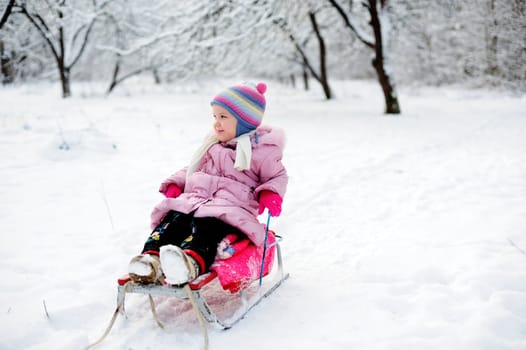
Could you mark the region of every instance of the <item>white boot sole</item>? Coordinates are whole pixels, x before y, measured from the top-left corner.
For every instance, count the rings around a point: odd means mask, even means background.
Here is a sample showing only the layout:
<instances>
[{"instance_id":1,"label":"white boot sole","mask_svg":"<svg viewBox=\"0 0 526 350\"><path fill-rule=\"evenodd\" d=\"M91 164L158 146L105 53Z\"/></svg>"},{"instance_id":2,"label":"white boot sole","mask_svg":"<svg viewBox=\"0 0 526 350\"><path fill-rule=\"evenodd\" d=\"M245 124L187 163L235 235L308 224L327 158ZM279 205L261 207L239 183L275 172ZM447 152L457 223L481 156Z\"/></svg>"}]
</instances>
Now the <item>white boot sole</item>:
<instances>
[{"instance_id":1,"label":"white boot sole","mask_svg":"<svg viewBox=\"0 0 526 350\"><path fill-rule=\"evenodd\" d=\"M128 271L131 275L132 274L139 276L149 276L151 275L153 271L151 266L148 262L142 261L136 261L129 264Z\"/></svg>"},{"instance_id":2,"label":"white boot sole","mask_svg":"<svg viewBox=\"0 0 526 350\"><path fill-rule=\"evenodd\" d=\"M148 254L135 257L130 262L128 268L128 273L132 280L133 281L139 283L161 283L162 285L163 279L162 272L159 264L159 260Z\"/></svg>"},{"instance_id":3,"label":"white boot sole","mask_svg":"<svg viewBox=\"0 0 526 350\"><path fill-rule=\"evenodd\" d=\"M164 273L166 282L170 284L176 285L180 285L189 282L189 271L185 259L184 252L178 247L174 245L167 245L160 248L160 258L162 269Z\"/></svg>"}]
</instances>

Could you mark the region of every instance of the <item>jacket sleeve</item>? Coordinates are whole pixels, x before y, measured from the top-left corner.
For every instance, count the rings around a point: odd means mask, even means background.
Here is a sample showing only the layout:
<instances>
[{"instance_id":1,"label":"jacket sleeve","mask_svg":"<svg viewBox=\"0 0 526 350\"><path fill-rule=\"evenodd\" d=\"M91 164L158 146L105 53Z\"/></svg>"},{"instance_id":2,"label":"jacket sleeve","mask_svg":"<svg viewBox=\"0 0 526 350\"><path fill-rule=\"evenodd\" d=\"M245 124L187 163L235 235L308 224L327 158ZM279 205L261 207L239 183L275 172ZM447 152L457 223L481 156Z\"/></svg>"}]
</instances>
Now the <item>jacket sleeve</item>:
<instances>
[{"instance_id":1,"label":"jacket sleeve","mask_svg":"<svg viewBox=\"0 0 526 350\"><path fill-rule=\"evenodd\" d=\"M159 190L160 193L165 194L166 194L167 188L169 184L176 184L180 189L184 191L184 190L186 179L187 166L171 175L161 183Z\"/></svg>"},{"instance_id":2,"label":"jacket sleeve","mask_svg":"<svg viewBox=\"0 0 526 350\"><path fill-rule=\"evenodd\" d=\"M262 161L259 168L260 185L254 191L256 198L259 198L259 193L264 190L272 191L278 194L283 198L285 194L288 181L288 176L285 168L282 162L282 153L280 148L276 146L268 146L273 148L271 151Z\"/></svg>"}]
</instances>

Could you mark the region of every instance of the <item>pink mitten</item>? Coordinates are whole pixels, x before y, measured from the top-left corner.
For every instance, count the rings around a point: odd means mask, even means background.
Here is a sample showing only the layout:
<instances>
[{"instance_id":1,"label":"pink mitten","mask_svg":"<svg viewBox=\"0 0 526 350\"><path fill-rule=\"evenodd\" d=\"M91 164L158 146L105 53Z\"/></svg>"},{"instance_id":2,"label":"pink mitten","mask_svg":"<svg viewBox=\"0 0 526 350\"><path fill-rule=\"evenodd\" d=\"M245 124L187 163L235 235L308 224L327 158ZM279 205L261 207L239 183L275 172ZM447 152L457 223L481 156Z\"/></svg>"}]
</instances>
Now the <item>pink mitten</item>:
<instances>
[{"instance_id":1,"label":"pink mitten","mask_svg":"<svg viewBox=\"0 0 526 350\"><path fill-rule=\"evenodd\" d=\"M259 195L259 207L258 214L263 213L264 209L267 207L271 215L276 217L280 215L282 208L281 209L282 202L282 198L279 194L266 190L262 190Z\"/></svg>"},{"instance_id":2,"label":"pink mitten","mask_svg":"<svg viewBox=\"0 0 526 350\"><path fill-rule=\"evenodd\" d=\"M168 198L175 198L179 196L182 192L182 191L176 184L172 183L168 185L166 190L165 195Z\"/></svg>"}]
</instances>

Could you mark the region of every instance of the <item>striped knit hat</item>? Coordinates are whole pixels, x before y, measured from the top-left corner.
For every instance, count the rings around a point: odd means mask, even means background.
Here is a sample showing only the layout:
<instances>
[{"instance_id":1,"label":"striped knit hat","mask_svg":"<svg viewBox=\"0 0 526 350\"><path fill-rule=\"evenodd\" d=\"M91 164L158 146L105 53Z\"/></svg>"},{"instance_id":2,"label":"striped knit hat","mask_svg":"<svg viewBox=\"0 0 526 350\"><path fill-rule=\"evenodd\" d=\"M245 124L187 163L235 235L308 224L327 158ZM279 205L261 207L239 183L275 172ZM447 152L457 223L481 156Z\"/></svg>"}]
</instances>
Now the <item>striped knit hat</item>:
<instances>
[{"instance_id":1,"label":"striped knit hat","mask_svg":"<svg viewBox=\"0 0 526 350\"><path fill-rule=\"evenodd\" d=\"M213 98L210 105L218 105L224 108L232 114L238 121L236 133L236 137L240 135L255 129L261 124L265 109L266 101L264 95L266 91L267 87L265 83L260 82L256 85L249 83L243 83L239 85L233 86L226 89Z\"/></svg>"}]
</instances>

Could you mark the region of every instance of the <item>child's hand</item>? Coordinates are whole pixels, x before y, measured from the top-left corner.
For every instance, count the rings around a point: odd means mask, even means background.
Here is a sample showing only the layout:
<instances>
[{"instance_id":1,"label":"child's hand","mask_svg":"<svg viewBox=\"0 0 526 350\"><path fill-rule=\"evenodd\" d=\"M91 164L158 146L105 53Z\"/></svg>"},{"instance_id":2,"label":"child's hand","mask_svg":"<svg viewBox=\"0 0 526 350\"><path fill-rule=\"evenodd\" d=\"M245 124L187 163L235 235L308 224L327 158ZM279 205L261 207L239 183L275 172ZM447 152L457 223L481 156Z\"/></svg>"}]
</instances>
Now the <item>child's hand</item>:
<instances>
[{"instance_id":1,"label":"child's hand","mask_svg":"<svg viewBox=\"0 0 526 350\"><path fill-rule=\"evenodd\" d=\"M259 197L259 207L258 214L262 214L265 208L269 208L268 209L271 215L276 217L280 215L282 208L281 206L283 201L281 196L271 191L265 190L260 192Z\"/></svg>"},{"instance_id":2,"label":"child's hand","mask_svg":"<svg viewBox=\"0 0 526 350\"><path fill-rule=\"evenodd\" d=\"M165 193L165 196L168 198L175 198L179 196L182 192L182 191L176 184L172 183L170 184L169 184Z\"/></svg>"}]
</instances>

